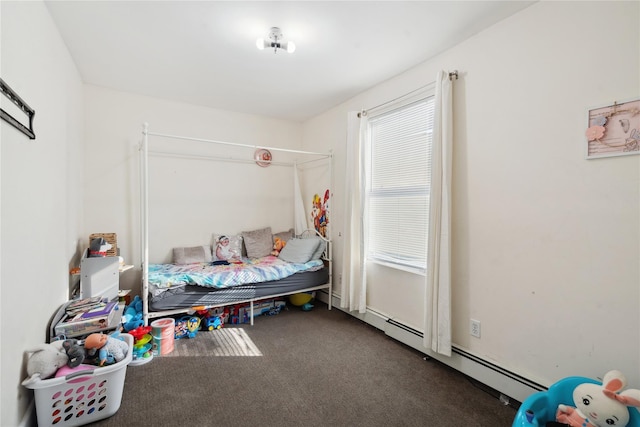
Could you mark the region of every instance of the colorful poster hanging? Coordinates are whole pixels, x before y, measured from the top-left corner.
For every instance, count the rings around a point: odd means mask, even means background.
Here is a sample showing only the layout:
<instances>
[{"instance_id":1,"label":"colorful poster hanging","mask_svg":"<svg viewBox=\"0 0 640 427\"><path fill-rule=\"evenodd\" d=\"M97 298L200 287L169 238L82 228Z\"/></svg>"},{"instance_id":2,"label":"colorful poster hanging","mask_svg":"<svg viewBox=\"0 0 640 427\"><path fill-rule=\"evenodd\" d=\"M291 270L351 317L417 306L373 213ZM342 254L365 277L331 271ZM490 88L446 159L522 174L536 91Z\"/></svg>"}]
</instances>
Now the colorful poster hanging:
<instances>
[{"instance_id":1,"label":"colorful poster hanging","mask_svg":"<svg viewBox=\"0 0 640 427\"><path fill-rule=\"evenodd\" d=\"M315 230L323 237L327 237L326 233L327 229L327 225L329 222L329 201L330 193L328 188L324 194L323 198L317 194L313 195L311 215L313 220Z\"/></svg>"}]
</instances>

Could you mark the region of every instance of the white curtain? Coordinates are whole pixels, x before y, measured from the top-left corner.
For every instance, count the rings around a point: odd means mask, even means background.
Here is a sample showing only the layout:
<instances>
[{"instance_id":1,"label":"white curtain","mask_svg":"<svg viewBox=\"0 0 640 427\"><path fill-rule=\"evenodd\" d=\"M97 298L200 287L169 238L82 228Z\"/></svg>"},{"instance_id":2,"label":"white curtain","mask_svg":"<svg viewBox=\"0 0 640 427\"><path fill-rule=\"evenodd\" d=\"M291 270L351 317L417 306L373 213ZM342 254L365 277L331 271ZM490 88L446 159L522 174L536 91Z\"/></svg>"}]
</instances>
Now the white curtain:
<instances>
[{"instance_id":1,"label":"white curtain","mask_svg":"<svg viewBox=\"0 0 640 427\"><path fill-rule=\"evenodd\" d=\"M294 225L295 235L298 236L302 234L307 228L307 222L303 199L299 181L297 164L293 167L294 175L294 198L295 196L294 205Z\"/></svg>"},{"instance_id":2,"label":"white curtain","mask_svg":"<svg viewBox=\"0 0 640 427\"><path fill-rule=\"evenodd\" d=\"M363 160L364 152L363 148L365 134L367 127L367 120L365 116L359 118L357 112L348 112L345 185L345 225L342 276L342 295L340 307L365 314L366 308L366 282L364 208L365 192L364 165Z\"/></svg>"},{"instance_id":3,"label":"white curtain","mask_svg":"<svg viewBox=\"0 0 640 427\"><path fill-rule=\"evenodd\" d=\"M427 263L424 346L446 356L451 356L451 207L452 127L452 83L448 72L440 71L437 76L436 84L432 160L432 171L429 214L430 216Z\"/></svg>"}]
</instances>

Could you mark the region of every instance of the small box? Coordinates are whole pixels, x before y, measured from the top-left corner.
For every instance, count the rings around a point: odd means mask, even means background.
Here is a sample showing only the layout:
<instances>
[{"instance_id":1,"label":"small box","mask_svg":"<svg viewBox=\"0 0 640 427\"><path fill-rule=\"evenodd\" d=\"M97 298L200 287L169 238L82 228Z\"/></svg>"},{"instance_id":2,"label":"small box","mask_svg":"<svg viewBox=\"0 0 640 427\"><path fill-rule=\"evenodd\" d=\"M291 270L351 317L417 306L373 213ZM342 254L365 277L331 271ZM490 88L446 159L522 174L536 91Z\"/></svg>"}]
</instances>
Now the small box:
<instances>
[{"instance_id":1,"label":"small box","mask_svg":"<svg viewBox=\"0 0 640 427\"><path fill-rule=\"evenodd\" d=\"M88 318L83 317L87 313L80 313L73 316L66 316L55 326L54 330L55 336L63 335L68 338L75 337L114 328L120 323L120 313L117 302L112 302L102 309L108 312Z\"/></svg>"}]
</instances>

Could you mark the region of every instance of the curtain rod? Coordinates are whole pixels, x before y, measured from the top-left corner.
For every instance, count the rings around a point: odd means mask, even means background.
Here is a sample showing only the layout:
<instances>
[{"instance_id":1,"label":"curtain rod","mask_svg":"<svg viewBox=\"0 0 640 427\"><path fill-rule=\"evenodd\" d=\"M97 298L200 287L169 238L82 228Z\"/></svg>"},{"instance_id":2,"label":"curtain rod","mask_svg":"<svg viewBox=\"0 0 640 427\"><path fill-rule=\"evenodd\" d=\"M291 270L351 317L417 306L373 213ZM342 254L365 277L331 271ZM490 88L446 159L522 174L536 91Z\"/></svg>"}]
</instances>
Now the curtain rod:
<instances>
[{"instance_id":1,"label":"curtain rod","mask_svg":"<svg viewBox=\"0 0 640 427\"><path fill-rule=\"evenodd\" d=\"M358 113L358 117L366 116L368 112L375 110L379 108L395 102L401 99L412 95L417 92L421 91L430 86L434 83L429 83L405 94L395 98L391 100L367 109L363 109L362 111ZM448 73L449 80L458 79L458 70L454 70Z\"/></svg>"}]
</instances>

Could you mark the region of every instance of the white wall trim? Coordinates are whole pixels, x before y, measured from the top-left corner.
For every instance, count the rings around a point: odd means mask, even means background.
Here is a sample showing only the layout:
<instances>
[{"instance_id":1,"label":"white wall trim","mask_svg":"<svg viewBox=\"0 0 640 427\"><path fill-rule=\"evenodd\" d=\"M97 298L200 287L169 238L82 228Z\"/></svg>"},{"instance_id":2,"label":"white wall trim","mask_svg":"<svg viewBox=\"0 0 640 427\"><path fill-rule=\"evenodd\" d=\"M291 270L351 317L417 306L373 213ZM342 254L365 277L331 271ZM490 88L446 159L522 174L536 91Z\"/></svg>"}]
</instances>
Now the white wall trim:
<instances>
[{"instance_id":1,"label":"white wall trim","mask_svg":"<svg viewBox=\"0 0 640 427\"><path fill-rule=\"evenodd\" d=\"M26 411L20 421L17 427L33 427L38 425L37 421L34 395L32 395L29 401L29 404Z\"/></svg>"},{"instance_id":2,"label":"white wall trim","mask_svg":"<svg viewBox=\"0 0 640 427\"><path fill-rule=\"evenodd\" d=\"M546 389L546 387L485 359L463 348L453 345L452 357L448 357L435 353L423 346L423 333L389 318L384 315L373 310L367 309L366 313L348 312L340 308L340 296L334 294L332 300L332 306L373 326L382 331L388 336L452 368L497 391L506 398L513 399L519 403L523 402L530 394ZM328 294L325 290L317 294L318 299L326 303L328 302Z\"/></svg>"}]
</instances>

